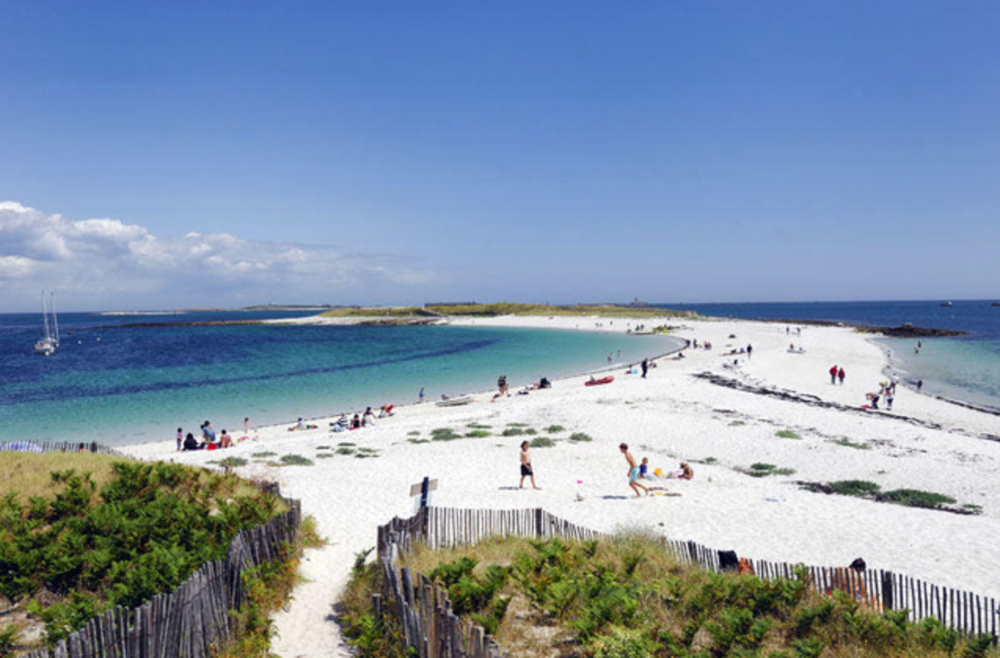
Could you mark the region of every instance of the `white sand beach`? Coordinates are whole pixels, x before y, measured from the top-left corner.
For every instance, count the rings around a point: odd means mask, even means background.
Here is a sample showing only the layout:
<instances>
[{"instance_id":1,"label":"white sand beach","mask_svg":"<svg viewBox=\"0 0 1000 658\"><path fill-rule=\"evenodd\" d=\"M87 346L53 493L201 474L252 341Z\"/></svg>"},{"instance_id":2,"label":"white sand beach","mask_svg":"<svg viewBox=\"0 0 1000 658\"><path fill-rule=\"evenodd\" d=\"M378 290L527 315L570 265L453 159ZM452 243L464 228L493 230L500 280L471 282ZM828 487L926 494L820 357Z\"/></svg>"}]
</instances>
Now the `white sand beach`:
<instances>
[{"instance_id":1,"label":"white sand beach","mask_svg":"<svg viewBox=\"0 0 1000 658\"><path fill-rule=\"evenodd\" d=\"M330 542L325 548L307 551L302 571L307 581L296 588L290 608L278 616L275 651L286 658L347 655L335 621L334 603L349 574L355 553L374 546L376 527L396 515L407 516L414 511L408 488L426 475L439 481L433 505L478 508L540 507L580 525L602 530L639 527L755 558L840 566L861 555L872 568L892 570L943 585L994 595L1000 592L1000 561L995 546L1000 534L1000 417L968 409L899 387L893 412L861 410L867 392L877 389L888 361L880 348L851 328L803 326L800 336L785 334L785 325L742 321L613 318L601 330L622 332L638 323L684 325L675 335L713 344L713 350L687 349L683 360L660 359L645 380L618 367L612 384L585 388L585 376L556 381L552 389L490 401L493 391L477 394L475 404L445 409L428 403L399 405L394 416L359 431L331 433L325 419L317 430L289 432L286 425L257 429L258 438L222 452L175 453L171 442L136 445L127 450L138 457L202 464L228 456L250 459L253 453L299 454L315 461L313 466L267 466L265 458L239 469L241 474L278 480L286 496L299 498ZM826 482L849 479L870 480L887 489L908 488L943 493L964 504L981 506L981 515L965 515L804 491L795 481ZM680 496L636 499L627 485L627 466L617 446L626 441L637 458L648 457L652 468L674 470L682 460L692 463L694 480L660 482ZM524 437L499 435L509 423L522 423L559 441L554 447L531 449L540 491L518 490L518 446ZM451 319L454 324L523 326L594 330L594 317ZM421 443L437 427L465 433L468 423L491 425L492 437ZM342 441L377 450L377 457L360 459L350 455L316 458ZM757 461L796 471L791 475L756 478L741 472ZM837 363L848 373L844 385L830 385L828 370ZM794 400L732 387L724 384L793 392ZM753 344L753 358L723 354ZM566 441L573 431L589 434L591 442ZM805 347L804 355L787 352L789 342ZM801 439L779 438L780 430L794 431ZM562 425L566 431L546 432L550 425ZM724 379L696 377L708 372Z\"/></svg>"}]
</instances>

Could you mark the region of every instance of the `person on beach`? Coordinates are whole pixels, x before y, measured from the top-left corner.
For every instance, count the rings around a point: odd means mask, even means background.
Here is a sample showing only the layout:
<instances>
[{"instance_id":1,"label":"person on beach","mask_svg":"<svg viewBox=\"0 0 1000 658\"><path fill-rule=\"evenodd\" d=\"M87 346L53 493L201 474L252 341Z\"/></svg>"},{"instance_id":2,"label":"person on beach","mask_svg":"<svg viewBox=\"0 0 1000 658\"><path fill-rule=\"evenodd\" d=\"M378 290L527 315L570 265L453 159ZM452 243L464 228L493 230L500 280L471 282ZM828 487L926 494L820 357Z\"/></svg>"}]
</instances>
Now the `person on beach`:
<instances>
[{"instance_id":1,"label":"person on beach","mask_svg":"<svg viewBox=\"0 0 1000 658\"><path fill-rule=\"evenodd\" d=\"M748 344L746 348L746 352L748 359L752 357L752 353L753 347L752 349L752 344Z\"/></svg>"},{"instance_id":2,"label":"person on beach","mask_svg":"<svg viewBox=\"0 0 1000 658\"><path fill-rule=\"evenodd\" d=\"M351 421L350 428L351 430L360 429L362 425L360 416L356 413L353 417Z\"/></svg>"},{"instance_id":3,"label":"person on beach","mask_svg":"<svg viewBox=\"0 0 1000 658\"><path fill-rule=\"evenodd\" d=\"M245 417L243 422L244 432L244 436L249 436L250 427L249 424L249 418Z\"/></svg>"},{"instance_id":4,"label":"person on beach","mask_svg":"<svg viewBox=\"0 0 1000 658\"><path fill-rule=\"evenodd\" d=\"M864 581L864 573L866 569L866 562L861 558L857 558L846 568L842 567L836 568L833 575L831 586L827 593L831 593L835 590L846 592L856 601L862 601L867 602L867 593Z\"/></svg>"},{"instance_id":5,"label":"person on beach","mask_svg":"<svg viewBox=\"0 0 1000 658\"><path fill-rule=\"evenodd\" d=\"M921 379L917 381L916 385L916 389L918 393L920 393L923 385L923 380Z\"/></svg>"},{"instance_id":6,"label":"person on beach","mask_svg":"<svg viewBox=\"0 0 1000 658\"><path fill-rule=\"evenodd\" d=\"M642 497L640 490L645 492L647 496L650 490L638 481L640 474L640 469L632 455L630 453L627 443L620 443L620 450L627 462L628 466L628 471L629 485L635 493L637 497Z\"/></svg>"},{"instance_id":7,"label":"person on beach","mask_svg":"<svg viewBox=\"0 0 1000 658\"><path fill-rule=\"evenodd\" d=\"M423 403L424 402L425 394L425 389L421 386L418 397L418 401L419 403Z\"/></svg>"},{"instance_id":8,"label":"person on beach","mask_svg":"<svg viewBox=\"0 0 1000 658\"><path fill-rule=\"evenodd\" d=\"M641 462L639 469L640 469L639 476L640 479L650 479L648 473L648 458L644 457Z\"/></svg>"},{"instance_id":9,"label":"person on beach","mask_svg":"<svg viewBox=\"0 0 1000 658\"><path fill-rule=\"evenodd\" d=\"M226 429L223 429L220 436L221 448L228 448L233 447L234 443L233 439L228 433Z\"/></svg>"},{"instance_id":10,"label":"person on beach","mask_svg":"<svg viewBox=\"0 0 1000 658\"><path fill-rule=\"evenodd\" d=\"M176 440L177 446L177 451L181 451L183 447L184 436L182 428L179 427L177 430Z\"/></svg>"},{"instance_id":11,"label":"person on beach","mask_svg":"<svg viewBox=\"0 0 1000 658\"><path fill-rule=\"evenodd\" d=\"M375 419L376 417L370 405L366 410L362 418L362 426L366 427L375 425Z\"/></svg>"},{"instance_id":12,"label":"person on beach","mask_svg":"<svg viewBox=\"0 0 1000 658\"><path fill-rule=\"evenodd\" d=\"M192 433L187 433L186 437L185 437L182 450L186 451L190 451L202 449L204 446L204 444L199 445L199 444Z\"/></svg>"},{"instance_id":13,"label":"person on beach","mask_svg":"<svg viewBox=\"0 0 1000 658\"><path fill-rule=\"evenodd\" d=\"M519 488L524 489L524 478L529 477L533 489L537 490L541 489L536 485L530 455L530 443L526 440L521 443L520 464L520 468L521 476Z\"/></svg>"},{"instance_id":14,"label":"person on beach","mask_svg":"<svg viewBox=\"0 0 1000 658\"><path fill-rule=\"evenodd\" d=\"M893 404L895 392L895 388L894 386L886 391L886 409L890 411L893 409Z\"/></svg>"},{"instance_id":15,"label":"person on beach","mask_svg":"<svg viewBox=\"0 0 1000 658\"><path fill-rule=\"evenodd\" d=\"M202 432L205 444L214 444L216 441L216 435L214 430L211 426L210 421L206 420L202 426Z\"/></svg>"},{"instance_id":16,"label":"person on beach","mask_svg":"<svg viewBox=\"0 0 1000 658\"><path fill-rule=\"evenodd\" d=\"M642 375L641 375L644 380L647 376L649 365L648 359L644 358L641 364Z\"/></svg>"},{"instance_id":17,"label":"person on beach","mask_svg":"<svg viewBox=\"0 0 1000 658\"><path fill-rule=\"evenodd\" d=\"M835 385L837 378L839 370L838 366L834 365L829 371L831 378L831 384Z\"/></svg>"},{"instance_id":18,"label":"person on beach","mask_svg":"<svg viewBox=\"0 0 1000 658\"><path fill-rule=\"evenodd\" d=\"M846 376L846 373L843 367L840 367L838 374L839 383L842 385Z\"/></svg>"}]
</instances>

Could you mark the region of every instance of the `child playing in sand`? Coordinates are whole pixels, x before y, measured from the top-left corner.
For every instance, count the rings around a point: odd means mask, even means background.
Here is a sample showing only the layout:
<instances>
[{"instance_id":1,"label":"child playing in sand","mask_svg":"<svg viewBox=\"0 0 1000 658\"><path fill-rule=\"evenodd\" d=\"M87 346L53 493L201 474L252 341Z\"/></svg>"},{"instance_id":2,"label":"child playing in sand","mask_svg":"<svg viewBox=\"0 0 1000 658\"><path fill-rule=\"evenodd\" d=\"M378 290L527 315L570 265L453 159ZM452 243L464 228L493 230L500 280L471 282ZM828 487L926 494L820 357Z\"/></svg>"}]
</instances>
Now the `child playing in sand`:
<instances>
[{"instance_id":1,"label":"child playing in sand","mask_svg":"<svg viewBox=\"0 0 1000 658\"><path fill-rule=\"evenodd\" d=\"M641 497L640 490L645 492L648 496L650 490L638 481L640 474L640 469L634 458L630 453L626 443L620 443L620 451L624 456L628 464L628 471L629 485L636 494L637 497Z\"/></svg>"},{"instance_id":2,"label":"child playing in sand","mask_svg":"<svg viewBox=\"0 0 1000 658\"><path fill-rule=\"evenodd\" d=\"M535 483L532 465L530 458L529 449L530 445L528 441L523 441L521 445L520 462L520 469L521 473L520 488L524 489L524 481L525 477L529 477L533 489L539 490Z\"/></svg>"}]
</instances>

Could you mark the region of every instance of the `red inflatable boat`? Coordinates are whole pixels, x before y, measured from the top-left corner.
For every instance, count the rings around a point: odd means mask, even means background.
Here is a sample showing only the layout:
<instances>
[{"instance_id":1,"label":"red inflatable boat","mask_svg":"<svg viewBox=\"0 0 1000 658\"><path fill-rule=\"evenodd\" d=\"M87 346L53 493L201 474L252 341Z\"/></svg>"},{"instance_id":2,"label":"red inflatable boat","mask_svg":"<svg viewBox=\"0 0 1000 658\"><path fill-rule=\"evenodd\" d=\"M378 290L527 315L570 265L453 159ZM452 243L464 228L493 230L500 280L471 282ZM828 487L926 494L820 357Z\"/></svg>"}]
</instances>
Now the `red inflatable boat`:
<instances>
[{"instance_id":1,"label":"red inflatable boat","mask_svg":"<svg viewBox=\"0 0 1000 658\"><path fill-rule=\"evenodd\" d=\"M614 376L610 375L600 379L592 379L585 382L585 386L601 385L610 383L614 381Z\"/></svg>"}]
</instances>

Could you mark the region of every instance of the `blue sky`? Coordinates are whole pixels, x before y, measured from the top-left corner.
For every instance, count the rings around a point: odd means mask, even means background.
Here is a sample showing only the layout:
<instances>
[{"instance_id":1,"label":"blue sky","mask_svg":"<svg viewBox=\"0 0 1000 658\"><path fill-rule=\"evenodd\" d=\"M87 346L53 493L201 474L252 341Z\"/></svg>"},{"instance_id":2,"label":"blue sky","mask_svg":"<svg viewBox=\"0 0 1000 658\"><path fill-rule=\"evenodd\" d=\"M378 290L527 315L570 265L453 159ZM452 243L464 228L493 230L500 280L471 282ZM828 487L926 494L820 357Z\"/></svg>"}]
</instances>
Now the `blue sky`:
<instances>
[{"instance_id":1,"label":"blue sky","mask_svg":"<svg viewBox=\"0 0 1000 658\"><path fill-rule=\"evenodd\" d=\"M65 308L155 307L281 301L401 303L443 299L722 301L984 298L1000 295L1000 220L1000 4L993 2L700 2L296 3L13 3L0 3L0 202L0 279L0 311L33 308L41 285L59 287Z\"/></svg>"}]
</instances>

